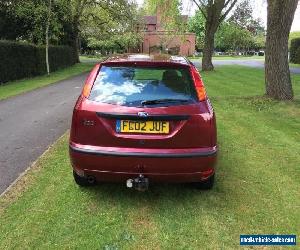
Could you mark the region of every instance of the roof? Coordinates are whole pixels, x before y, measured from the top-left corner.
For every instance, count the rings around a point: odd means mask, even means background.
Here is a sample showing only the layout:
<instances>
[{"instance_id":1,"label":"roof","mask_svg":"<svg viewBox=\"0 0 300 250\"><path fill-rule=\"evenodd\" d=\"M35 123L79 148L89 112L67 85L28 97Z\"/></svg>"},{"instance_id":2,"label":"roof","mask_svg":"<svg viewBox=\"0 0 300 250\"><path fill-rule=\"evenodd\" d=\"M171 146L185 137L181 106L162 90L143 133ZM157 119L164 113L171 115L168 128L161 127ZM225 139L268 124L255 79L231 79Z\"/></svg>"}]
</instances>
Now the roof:
<instances>
[{"instance_id":1,"label":"roof","mask_svg":"<svg viewBox=\"0 0 300 250\"><path fill-rule=\"evenodd\" d=\"M178 64L184 65L188 65L190 64L188 60L184 57L180 56L174 56L166 54L158 54L154 55L142 54L124 54L120 55L115 55L110 57L103 61L103 64L118 63L130 63L134 62L141 63L152 63L150 64L157 63Z\"/></svg>"},{"instance_id":2,"label":"roof","mask_svg":"<svg viewBox=\"0 0 300 250\"><path fill-rule=\"evenodd\" d=\"M155 24L153 25L157 24L157 16L144 16L145 23L148 24Z\"/></svg>"}]
</instances>

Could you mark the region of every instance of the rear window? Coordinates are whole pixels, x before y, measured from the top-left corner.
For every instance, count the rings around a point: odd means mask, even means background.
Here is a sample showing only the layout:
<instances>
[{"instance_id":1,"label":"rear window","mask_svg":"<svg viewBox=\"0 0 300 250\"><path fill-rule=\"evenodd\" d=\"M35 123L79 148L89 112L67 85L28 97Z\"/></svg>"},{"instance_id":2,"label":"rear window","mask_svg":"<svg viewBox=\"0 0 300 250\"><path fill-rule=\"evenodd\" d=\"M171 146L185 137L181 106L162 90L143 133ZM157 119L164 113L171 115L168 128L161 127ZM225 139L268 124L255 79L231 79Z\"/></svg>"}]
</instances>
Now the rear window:
<instances>
[{"instance_id":1,"label":"rear window","mask_svg":"<svg viewBox=\"0 0 300 250\"><path fill-rule=\"evenodd\" d=\"M192 103L196 101L196 94L192 80L188 69L184 68L176 68L130 67L120 67L102 66L95 81L89 98L90 100L105 103L129 106L140 106L142 102L154 100L180 100L185 102L183 103ZM165 103L162 105L177 105L184 102L175 102Z\"/></svg>"}]
</instances>

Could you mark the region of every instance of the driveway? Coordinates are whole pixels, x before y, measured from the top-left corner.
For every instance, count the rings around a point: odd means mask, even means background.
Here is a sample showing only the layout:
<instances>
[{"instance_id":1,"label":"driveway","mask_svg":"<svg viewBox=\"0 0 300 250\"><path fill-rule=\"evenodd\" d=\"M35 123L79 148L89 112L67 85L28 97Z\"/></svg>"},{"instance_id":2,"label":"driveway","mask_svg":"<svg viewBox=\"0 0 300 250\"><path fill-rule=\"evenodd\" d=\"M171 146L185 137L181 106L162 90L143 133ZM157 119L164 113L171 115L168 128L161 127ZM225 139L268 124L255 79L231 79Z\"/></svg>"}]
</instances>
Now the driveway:
<instances>
[{"instance_id":1,"label":"driveway","mask_svg":"<svg viewBox=\"0 0 300 250\"><path fill-rule=\"evenodd\" d=\"M50 85L9 99L0 101L0 194L33 162L54 142L70 127L72 109L77 98L80 93L83 84L87 73Z\"/></svg>"},{"instance_id":2,"label":"driveway","mask_svg":"<svg viewBox=\"0 0 300 250\"><path fill-rule=\"evenodd\" d=\"M214 66L229 65L239 65L251 67L260 68L264 68L264 60L260 59L253 59L249 60L243 59L237 59L233 60L213 60L213 62ZM290 67L290 71L291 73L300 74L300 68L294 67ZM201 60L197 59L193 59L191 60L197 67L201 67Z\"/></svg>"}]
</instances>

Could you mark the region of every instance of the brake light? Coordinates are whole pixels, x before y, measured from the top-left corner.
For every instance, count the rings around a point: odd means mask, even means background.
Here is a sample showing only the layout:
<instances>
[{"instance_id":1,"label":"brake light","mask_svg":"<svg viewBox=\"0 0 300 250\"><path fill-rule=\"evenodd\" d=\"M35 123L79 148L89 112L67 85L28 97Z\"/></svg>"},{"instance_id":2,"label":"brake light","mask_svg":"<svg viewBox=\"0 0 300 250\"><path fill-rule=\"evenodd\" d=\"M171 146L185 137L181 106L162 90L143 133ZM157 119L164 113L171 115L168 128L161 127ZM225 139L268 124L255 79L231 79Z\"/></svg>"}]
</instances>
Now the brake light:
<instances>
[{"instance_id":1,"label":"brake light","mask_svg":"<svg viewBox=\"0 0 300 250\"><path fill-rule=\"evenodd\" d=\"M206 91L203 82L199 73L196 67L192 67L191 70L191 72L195 88L197 93L198 99L199 101L203 101L206 100Z\"/></svg>"},{"instance_id":2,"label":"brake light","mask_svg":"<svg viewBox=\"0 0 300 250\"><path fill-rule=\"evenodd\" d=\"M83 88L82 93L82 95L86 98L88 98L90 94L92 88L95 80L97 76L100 66L100 64L97 64L93 69L86 80L86 81Z\"/></svg>"},{"instance_id":3,"label":"brake light","mask_svg":"<svg viewBox=\"0 0 300 250\"><path fill-rule=\"evenodd\" d=\"M85 84L83 89L82 94L85 98L88 98L90 94L92 87L92 85L90 84Z\"/></svg>"}]
</instances>

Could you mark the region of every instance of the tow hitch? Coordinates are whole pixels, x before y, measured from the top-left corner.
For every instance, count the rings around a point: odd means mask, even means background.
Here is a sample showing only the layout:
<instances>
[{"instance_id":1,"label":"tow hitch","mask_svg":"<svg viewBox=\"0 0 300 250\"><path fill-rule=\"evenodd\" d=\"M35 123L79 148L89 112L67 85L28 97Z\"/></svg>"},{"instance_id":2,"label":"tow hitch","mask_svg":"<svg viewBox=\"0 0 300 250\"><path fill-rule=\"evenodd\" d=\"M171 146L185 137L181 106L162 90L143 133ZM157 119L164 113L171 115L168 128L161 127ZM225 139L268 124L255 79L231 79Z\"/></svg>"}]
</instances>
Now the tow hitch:
<instances>
[{"instance_id":1,"label":"tow hitch","mask_svg":"<svg viewBox=\"0 0 300 250\"><path fill-rule=\"evenodd\" d=\"M128 179L126 182L126 186L129 188L133 188L139 191L146 191L148 189L149 185L149 179L144 177L144 176L140 174L139 177L138 177L134 179Z\"/></svg>"}]
</instances>

